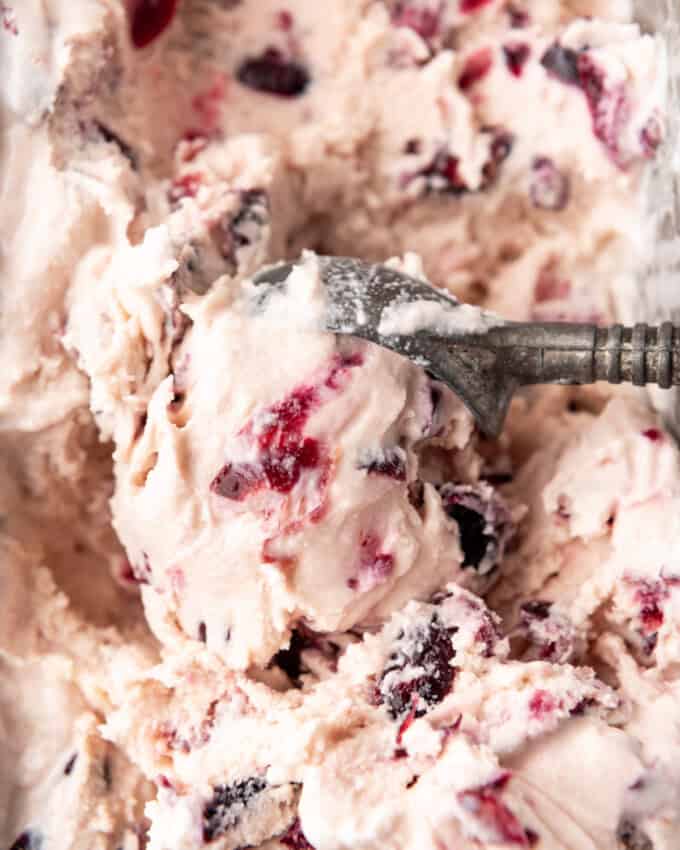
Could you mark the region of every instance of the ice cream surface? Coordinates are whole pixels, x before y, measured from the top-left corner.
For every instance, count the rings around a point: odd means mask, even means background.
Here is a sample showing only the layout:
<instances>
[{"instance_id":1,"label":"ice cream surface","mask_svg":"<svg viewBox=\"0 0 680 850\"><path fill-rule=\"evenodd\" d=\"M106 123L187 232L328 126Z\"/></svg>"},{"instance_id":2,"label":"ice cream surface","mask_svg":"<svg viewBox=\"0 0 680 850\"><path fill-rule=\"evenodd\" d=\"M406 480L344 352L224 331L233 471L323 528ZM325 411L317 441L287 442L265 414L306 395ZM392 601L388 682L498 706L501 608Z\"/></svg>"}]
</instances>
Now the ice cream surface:
<instances>
[{"instance_id":1,"label":"ice cream surface","mask_svg":"<svg viewBox=\"0 0 680 850\"><path fill-rule=\"evenodd\" d=\"M0 846L9 850L148 849L385 850L523 847L545 850L675 850L680 841L680 572L680 455L670 435L633 391L565 388L539 389L515 401L501 439L483 439L460 400L416 365L374 345L323 331L327 303L318 254L348 255L391 264L466 301L455 313L423 304L394 304L382 316L383 333L480 329L503 319L607 320L626 310L647 245L643 193L648 167L663 139L665 74L662 43L636 26L627 0L275 0L100 0L74 3L0 2L0 224L0 482ZM301 257L285 286L265 299L252 278L267 262Z\"/></svg>"}]
</instances>

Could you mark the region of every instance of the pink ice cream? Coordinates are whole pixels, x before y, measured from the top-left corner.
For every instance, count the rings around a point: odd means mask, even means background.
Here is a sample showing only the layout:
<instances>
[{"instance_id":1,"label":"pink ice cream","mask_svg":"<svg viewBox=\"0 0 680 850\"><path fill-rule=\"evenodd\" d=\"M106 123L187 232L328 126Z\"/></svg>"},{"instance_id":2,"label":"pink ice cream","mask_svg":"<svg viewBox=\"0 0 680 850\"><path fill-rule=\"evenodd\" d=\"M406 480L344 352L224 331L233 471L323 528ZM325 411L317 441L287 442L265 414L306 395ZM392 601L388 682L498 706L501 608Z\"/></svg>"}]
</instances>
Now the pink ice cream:
<instances>
[{"instance_id":1,"label":"pink ice cream","mask_svg":"<svg viewBox=\"0 0 680 850\"><path fill-rule=\"evenodd\" d=\"M324 333L320 320L326 305L316 254L346 254L392 264L506 318L606 321L633 310L638 271L650 258L644 187L664 136L666 72L661 39L641 33L628 3L615 0L339 0L322 4L296 0L102 0L97 4L0 2L1 257L0 330L0 846L13 850L196 850L401 850L522 847L544 850L675 850L680 840L680 692L679 453L649 405L632 390L540 387L516 400L500 440L483 439L460 400L417 366L371 344ZM267 262L300 258L284 292L261 303L251 278ZM395 312L384 319L415 330L422 316Z\"/></svg>"}]
</instances>

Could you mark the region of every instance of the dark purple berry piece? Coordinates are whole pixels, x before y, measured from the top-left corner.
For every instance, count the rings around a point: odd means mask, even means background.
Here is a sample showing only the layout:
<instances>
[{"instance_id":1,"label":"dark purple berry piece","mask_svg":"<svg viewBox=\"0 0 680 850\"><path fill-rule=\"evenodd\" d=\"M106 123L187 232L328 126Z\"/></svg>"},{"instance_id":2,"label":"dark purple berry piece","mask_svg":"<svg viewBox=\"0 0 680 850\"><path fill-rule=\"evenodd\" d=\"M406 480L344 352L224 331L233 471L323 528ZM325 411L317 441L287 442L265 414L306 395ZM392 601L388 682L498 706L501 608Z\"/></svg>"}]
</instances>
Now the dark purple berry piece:
<instances>
[{"instance_id":1,"label":"dark purple berry piece","mask_svg":"<svg viewBox=\"0 0 680 850\"><path fill-rule=\"evenodd\" d=\"M43 842L42 834L34 830L26 830L20 834L11 846L9 850L41 850Z\"/></svg>"},{"instance_id":2,"label":"dark purple berry piece","mask_svg":"<svg viewBox=\"0 0 680 850\"><path fill-rule=\"evenodd\" d=\"M236 72L236 78L243 85L263 93L284 97L294 97L302 95L306 89L310 81L309 73L305 67L294 60L285 58L283 54L276 48L268 48L259 56L245 59L238 68Z\"/></svg>"},{"instance_id":3,"label":"dark purple berry piece","mask_svg":"<svg viewBox=\"0 0 680 850\"><path fill-rule=\"evenodd\" d=\"M127 4L129 21L130 37L133 44L136 48L144 48L153 41L167 28L175 14L178 0L130 0Z\"/></svg>"},{"instance_id":4,"label":"dark purple berry piece","mask_svg":"<svg viewBox=\"0 0 680 850\"><path fill-rule=\"evenodd\" d=\"M394 447L370 452L365 451L361 453L361 458L358 465L359 469L364 470L370 475L378 475L391 478L397 481L406 481L406 458L404 450L398 447Z\"/></svg>"},{"instance_id":5,"label":"dark purple berry piece","mask_svg":"<svg viewBox=\"0 0 680 850\"><path fill-rule=\"evenodd\" d=\"M377 688L377 700L379 704L385 704L390 717L396 720L414 710L416 717L422 716L432 706L442 701L451 688L456 673L451 663L455 655L452 639L458 627L446 627L435 613L428 622L414 624L397 636L395 646L381 675Z\"/></svg>"},{"instance_id":6,"label":"dark purple berry piece","mask_svg":"<svg viewBox=\"0 0 680 850\"><path fill-rule=\"evenodd\" d=\"M530 600L522 604L521 609L523 619L529 620L533 619L538 620L545 620L550 616L551 602L543 600Z\"/></svg>"},{"instance_id":7,"label":"dark purple berry piece","mask_svg":"<svg viewBox=\"0 0 680 850\"><path fill-rule=\"evenodd\" d=\"M500 498L489 485L460 485L446 484L440 490L443 507L447 515L457 523L463 557L462 567L474 568L481 576L490 573L502 560L506 546L513 535L514 530L508 510Z\"/></svg>"},{"instance_id":8,"label":"dark purple berry piece","mask_svg":"<svg viewBox=\"0 0 680 850\"><path fill-rule=\"evenodd\" d=\"M507 44L503 48L503 54L509 71L516 77L521 77L523 72L524 66L531 55L531 50L528 44L524 43Z\"/></svg>"},{"instance_id":9,"label":"dark purple berry piece","mask_svg":"<svg viewBox=\"0 0 680 850\"><path fill-rule=\"evenodd\" d=\"M514 145L514 138L512 134L504 130L494 129L485 131L493 133L493 139L490 146L490 155L482 170L483 178L481 189L486 189L492 186L496 181L499 175L501 166L512 152Z\"/></svg>"},{"instance_id":10,"label":"dark purple berry piece","mask_svg":"<svg viewBox=\"0 0 680 850\"><path fill-rule=\"evenodd\" d=\"M281 668L293 682L298 681L303 672L307 672L302 660L302 652L307 649L314 648L316 643L311 633L305 627L300 626L292 632L288 648L279 650L272 659L272 663Z\"/></svg>"},{"instance_id":11,"label":"dark purple berry piece","mask_svg":"<svg viewBox=\"0 0 680 850\"><path fill-rule=\"evenodd\" d=\"M77 753L74 753L69 759L66 764L64 768L64 775L69 776L72 772L74 767L77 759Z\"/></svg>"},{"instance_id":12,"label":"dark purple berry piece","mask_svg":"<svg viewBox=\"0 0 680 850\"><path fill-rule=\"evenodd\" d=\"M553 76L565 83L573 85L580 85L579 62L579 52L562 46L558 43L555 43L546 50L541 59L541 63L551 76Z\"/></svg>"},{"instance_id":13,"label":"dark purple berry piece","mask_svg":"<svg viewBox=\"0 0 680 850\"><path fill-rule=\"evenodd\" d=\"M510 27L517 29L526 28L530 23L530 16L527 11L517 8L514 4L510 4L507 10L510 21Z\"/></svg>"},{"instance_id":14,"label":"dark purple berry piece","mask_svg":"<svg viewBox=\"0 0 680 850\"><path fill-rule=\"evenodd\" d=\"M209 842L223 835L232 827L238 823L243 812L253 799L265 789L267 783L264 779L257 777L252 777L234 783L230 785L219 785L214 788L211 800L203 808L203 841Z\"/></svg>"},{"instance_id":15,"label":"dark purple berry piece","mask_svg":"<svg viewBox=\"0 0 680 850\"><path fill-rule=\"evenodd\" d=\"M532 165L530 189L530 197L532 202L537 208L554 211L561 211L565 209L569 201L570 193L570 182L568 177L558 169L552 159L545 157L538 157L533 160Z\"/></svg>"},{"instance_id":16,"label":"dark purple berry piece","mask_svg":"<svg viewBox=\"0 0 680 850\"><path fill-rule=\"evenodd\" d=\"M211 483L210 487L211 491L222 497L235 501L242 501L263 484L264 474L260 467L247 463L235 464L227 463L221 469Z\"/></svg>"},{"instance_id":17,"label":"dark purple berry piece","mask_svg":"<svg viewBox=\"0 0 680 850\"><path fill-rule=\"evenodd\" d=\"M617 832L617 838L621 850L654 850L653 844L649 837L632 821L626 818L620 822Z\"/></svg>"}]
</instances>

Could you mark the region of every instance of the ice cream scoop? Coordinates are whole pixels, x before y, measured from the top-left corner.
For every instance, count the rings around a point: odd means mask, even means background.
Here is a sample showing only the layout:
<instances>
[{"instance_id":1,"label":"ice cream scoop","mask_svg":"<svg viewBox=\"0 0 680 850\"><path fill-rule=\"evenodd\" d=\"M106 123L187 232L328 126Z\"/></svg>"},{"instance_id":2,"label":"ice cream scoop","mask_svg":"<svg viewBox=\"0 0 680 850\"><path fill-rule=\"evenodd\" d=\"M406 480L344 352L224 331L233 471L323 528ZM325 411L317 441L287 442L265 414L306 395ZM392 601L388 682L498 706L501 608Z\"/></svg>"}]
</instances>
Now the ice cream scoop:
<instances>
[{"instance_id":1,"label":"ice cream scoop","mask_svg":"<svg viewBox=\"0 0 680 850\"><path fill-rule=\"evenodd\" d=\"M343 257L321 257L318 265L328 297L324 320L327 331L360 337L407 357L453 389L471 411L483 432L492 437L500 434L512 395L521 386L540 384L588 384L603 380L614 384L630 382L637 386L655 384L664 389L680 384L680 328L667 321L655 328L643 323L628 328L618 324L607 327L565 322L512 322L462 302L425 281L386 266ZM262 269L254 279L263 296L283 288L296 263L282 263Z\"/></svg>"}]
</instances>

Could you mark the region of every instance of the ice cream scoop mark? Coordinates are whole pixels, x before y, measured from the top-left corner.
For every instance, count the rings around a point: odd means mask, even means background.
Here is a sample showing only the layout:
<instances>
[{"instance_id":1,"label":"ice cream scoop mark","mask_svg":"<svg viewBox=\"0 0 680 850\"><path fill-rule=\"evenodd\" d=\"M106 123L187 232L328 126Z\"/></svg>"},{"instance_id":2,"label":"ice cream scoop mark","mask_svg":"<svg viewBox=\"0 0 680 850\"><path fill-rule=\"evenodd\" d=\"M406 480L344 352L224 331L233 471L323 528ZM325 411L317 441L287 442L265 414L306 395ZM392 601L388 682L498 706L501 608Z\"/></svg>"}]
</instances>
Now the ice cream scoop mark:
<instances>
[{"instance_id":1,"label":"ice cream scoop mark","mask_svg":"<svg viewBox=\"0 0 680 850\"><path fill-rule=\"evenodd\" d=\"M461 73L458 78L458 86L462 91L466 91L486 76L493 66L493 53L490 47L485 48L481 48L466 58Z\"/></svg>"},{"instance_id":2,"label":"ice cream scoop mark","mask_svg":"<svg viewBox=\"0 0 680 850\"><path fill-rule=\"evenodd\" d=\"M297 61L285 57L279 49L270 46L261 55L247 58L240 64L236 71L236 79L243 85L261 93L283 97L297 97L304 93L310 82L309 71Z\"/></svg>"},{"instance_id":3,"label":"ice cream scoop mark","mask_svg":"<svg viewBox=\"0 0 680 850\"><path fill-rule=\"evenodd\" d=\"M26 830L20 834L10 847L10 850L41 850L43 843L43 837L41 833L36 830Z\"/></svg>"},{"instance_id":4,"label":"ice cream scoop mark","mask_svg":"<svg viewBox=\"0 0 680 850\"><path fill-rule=\"evenodd\" d=\"M580 77L578 65L579 52L569 48L561 46L559 43L555 43L546 50L541 59L541 63L548 73L562 82L571 85L580 85Z\"/></svg>"},{"instance_id":5,"label":"ice cream scoop mark","mask_svg":"<svg viewBox=\"0 0 680 850\"><path fill-rule=\"evenodd\" d=\"M252 800L265 789L267 784L263 778L253 777L227 785L214 786L212 799L204 806L202 817L203 840L207 843L219 838L239 822L242 814Z\"/></svg>"},{"instance_id":6,"label":"ice cream scoop mark","mask_svg":"<svg viewBox=\"0 0 680 850\"><path fill-rule=\"evenodd\" d=\"M299 819L297 817L288 829L278 840L291 850L315 850L304 835Z\"/></svg>"},{"instance_id":7,"label":"ice cream scoop mark","mask_svg":"<svg viewBox=\"0 0 680 850\"><path fill-rule=\"evenodd\" d=\"M74 767L77 759L77 753L74 753L69 759L66 764L64 768L64 775L69 776L72 772Z\"/></svg>"},{"instance_id":8,"label":"ice cream scoop mark","mask_svg":"<svg viewBox=\"0 0 680 850\"><path fill-rule=\"evenodd\" d=\"M127 10L129 21L129 28L131 41L136 48L144 48L152 42L168 27L174 16L177 5L177 0L127 0Z\"/></svg>"},{"instance_id":9,"label":"ice cream scoop mark","mask_svg":"<svg viewBox=\"0 0 680 850\"><path fill-rule=\"evenodd\" d=\"M531 55L531 49L529 45L525 43L511 43L503 46L503 52L506 64L511 74L517 78L521 77L526 63Z\"/></svg>"}]
</instances>

